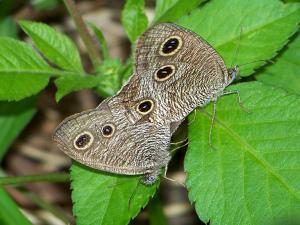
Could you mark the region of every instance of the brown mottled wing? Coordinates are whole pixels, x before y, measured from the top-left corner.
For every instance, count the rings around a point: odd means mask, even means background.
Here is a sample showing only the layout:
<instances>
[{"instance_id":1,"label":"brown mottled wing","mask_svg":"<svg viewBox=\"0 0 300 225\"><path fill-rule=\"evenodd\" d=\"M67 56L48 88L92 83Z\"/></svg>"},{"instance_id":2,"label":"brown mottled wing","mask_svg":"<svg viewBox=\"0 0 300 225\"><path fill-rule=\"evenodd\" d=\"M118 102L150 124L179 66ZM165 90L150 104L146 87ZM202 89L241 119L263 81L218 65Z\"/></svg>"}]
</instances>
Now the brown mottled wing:
<instances>
[{"instance_id":1,"label":"brown mottled wing","mask_svg":"<svg viewBox=\"0 0 300 225\"><path fill-rule=\"evenodd\" d=\"M208 43L195 33L180 26L169 23L162 23L149 29L139 38L136 49L135 60L135 70L136 74L143 76L152 74L160 67L167 64L175 64L178 71L174 77L177 77L174 81L180 78L188 79L188 74L197 74L197 77L193 77L194 80L200 79L205 76L209 75L211 77L223 75L223 76L227 74L227 70L223 60L219 55ZM176 54L169 56L163 56L159 54L159 49L163 42L170 36L177 36L181 37L183 41L182 46Z\"/></svg>"},{"instance_id":2,"label":"brown mottled wing","mask_svg":"<svg viewBox=\"0 0 300 225\"><path fill-rule=\"evenodd\" d=\"M124 108L120 103L116 102L111 106L106 100L95 109L76 114L65 119L57 128L52 138L57 142L60 149L69 156L79 162L87 166L104 171L122 174L141 174L150 173L154 171L158 171L162 166L166 165L169 160L168 148L170 139L169 127L156 127L149 123L143 123L138 125L130 124L125 117ZM74 147L74 141L78 135L86 131L93 135L94 141L87 149L79 150ZM103 125L108 123L115 125L115 134L110 138L104 138L101 134L101 129ZM114 101L113 97L110 101Z\"/></svg>"},{"instance_id":3,"label":"brown mottled wing","mask_svg":"<svg viewBox=\"0 0 300 225\"><path fill-rule=\"evenodd\" d=\"M154 119L170 122L180 121L194 109L198 106L203 106L216 95L218 91L222 91L226 86L228 75L226 67L222 59L214 49L203 39L193 32L174 24L164 23L152 27L143 34L138 41L136 49L135 61L134 82L130 84L133 88L127 89L127 99L135 100L149 97L157 101L158 110L155 112ZM166 40L174 35L181 38L182 44L178 51L174 54L165 56L160 53L161 47ZM175 67L175 73L169 79L159 82L154 79L154 75L158 70L167 65L171 65Z\"/></svg>"}]
</instances>

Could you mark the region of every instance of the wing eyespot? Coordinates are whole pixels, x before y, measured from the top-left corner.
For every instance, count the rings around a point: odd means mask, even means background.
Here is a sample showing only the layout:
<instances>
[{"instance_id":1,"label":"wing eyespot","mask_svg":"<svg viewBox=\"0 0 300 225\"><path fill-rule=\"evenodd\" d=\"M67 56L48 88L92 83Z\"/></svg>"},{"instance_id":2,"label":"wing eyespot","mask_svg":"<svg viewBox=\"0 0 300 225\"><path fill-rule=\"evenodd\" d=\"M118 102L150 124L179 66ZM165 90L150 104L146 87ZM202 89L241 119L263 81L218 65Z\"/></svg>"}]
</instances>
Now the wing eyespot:
<instances>
[{"instance_id":1,"label":"wing eyespot","mask_svg":"<svg viewBox=\"0 0 300 225\"><path fill-rule=\"evenodd\" d=\"M162 43L159 50L159 54L163 56L170 56L175 54L182 46L182 41L181 37L177 36L170 36Z\"/></svg>"},{"instance_id":2,"label":"wing eyespot","mask_svg":"<svg viewBox=\"0 0 300 225\"><path fill-rule=\"evenodd\" d=\"M106 124L102 126L101 132L104 137L108 138L113 136L115 131L115 126L113 124L109 123L110 124Z\"/></svg>"},{"instance_id":3,"label":"wing eyespot","mask_svg":"<svg viewBox=\"0 0 300 225\"><path fill-rule=\"evenodd\" d=\"M94 140L94 136L89 132L87 131L85 131L81 133L76 136L74 140L73 145L77 150L82 150L86 149L91 146Z\"/></svg>"},{"instance_id":4,"label":"wing eyespot","mask_svg":"<svg viewBox=\"0 0 300 225\"><path fill-rule=\"evenodd\" d=\"M174 74L176 69L175 70L175 66L171 65L166 65L160 68L155 72L154 77L155 80L160 82L164 81L168 79Z\"/></svg>"},{"instance_id":5,"label":"wing eyespot","mask_svg":"<svg viewBox=\"0 0 300 225\"><path fill-rule=\"evenodd\" d=\"M146 99L142 101L137 105L136 110L142 115L146 115L150 113L153 109L154 107L154 103L153 101L149 99Z\"/></svg>"}]
</instances>

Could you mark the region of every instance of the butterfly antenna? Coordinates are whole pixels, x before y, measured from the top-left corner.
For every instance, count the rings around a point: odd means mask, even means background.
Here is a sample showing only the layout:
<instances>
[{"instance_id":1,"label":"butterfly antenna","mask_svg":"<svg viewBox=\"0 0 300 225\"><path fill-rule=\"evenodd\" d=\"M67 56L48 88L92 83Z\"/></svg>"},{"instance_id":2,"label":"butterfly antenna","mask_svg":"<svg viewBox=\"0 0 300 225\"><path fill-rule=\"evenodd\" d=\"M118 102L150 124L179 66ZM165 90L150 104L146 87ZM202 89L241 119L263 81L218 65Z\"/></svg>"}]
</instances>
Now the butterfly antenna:
<instances>
[{"instance_id":1,"label":"butterfly antenna","mask_svg":"<svg viewBox=\"0 0 300 225\"><path fill-rule=\"evenodd\" d=\"M233 63L237 60L238 52L239 54L241 40L242 32L242 25L241 27L239 37L237 46L236 47L234 55L232 59L232 61L230 65L230 69L231 68L233 67Z\"/></svg>"},{"instance_id":2,"label":"butterfly antenna","mask_svg":"<svg viewBox=\"0 0 300 225\"><path fill-rule=\"evenodd\" d=\"M267 63L274 64L275 62L271 60L254 60L256 61L247 62L249 63L240 64L239 67L251 64L259 62L263 62Z\"/></svg>"}]
</instances>

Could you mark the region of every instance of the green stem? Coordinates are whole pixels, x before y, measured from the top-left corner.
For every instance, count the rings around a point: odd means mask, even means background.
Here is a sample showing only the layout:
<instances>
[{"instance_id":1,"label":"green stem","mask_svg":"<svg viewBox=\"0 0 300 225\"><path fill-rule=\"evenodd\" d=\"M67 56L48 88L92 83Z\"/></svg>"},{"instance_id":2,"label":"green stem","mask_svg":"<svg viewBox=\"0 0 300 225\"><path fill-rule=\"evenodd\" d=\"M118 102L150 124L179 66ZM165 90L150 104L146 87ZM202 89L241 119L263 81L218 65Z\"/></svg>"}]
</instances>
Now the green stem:
<instances>
[{"instance_id":1,"label":"green stem","mask_svg":"<svg viewBox=\"0 0 300 225\"><path fill-rule=\"evenodd\" d=\"M4 177L0 177L0 186L9 185L20 185L28 183L39 182L69 182L69 178L70 178L69 174L65 173L48 173L50 174L36 175L24 176Z\"/></svg>"},{"instance_id":2,"label":"green stem","mask_svg":"<svg viewBox=\"0 0 300 225\"><path fill-rule=\"evenodd\" d=\"M94 68L95 68L101 64L101 57L94 45L92 38L89 32L88 31L87 27L79 13L73 0L64 0L64 3L73 19L78 30L79 34L83 41L86 47L88 55L93 64Z\"/></svg>"}]
</instances>

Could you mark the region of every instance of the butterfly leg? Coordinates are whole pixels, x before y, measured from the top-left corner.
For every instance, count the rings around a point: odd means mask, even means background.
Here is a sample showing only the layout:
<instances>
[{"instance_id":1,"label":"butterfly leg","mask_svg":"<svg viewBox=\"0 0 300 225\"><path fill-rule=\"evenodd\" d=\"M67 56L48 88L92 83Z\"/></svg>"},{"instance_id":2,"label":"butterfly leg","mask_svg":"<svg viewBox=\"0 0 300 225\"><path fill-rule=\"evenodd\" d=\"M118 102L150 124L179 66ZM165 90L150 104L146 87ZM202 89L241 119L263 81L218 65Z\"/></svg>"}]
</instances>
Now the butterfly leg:
<instances>
[{"instance_id":1,"label":"butterfly leg","mask_svg":"<svg viewBox=\"0 0 300 225\"><path fill-rule=\"evenodd\" d=\"M250 110L244 106L243 102L241 100L240 94L239 90L231 90L233 91L229 91L223 92L221 96L227 95L236 94L238 99L238 102L240 106L245 112L250 113L251 113L251 110Z\"/></svg>"},{"instance_id":2,"label":"butterfly leg","mask_svg":"<svg viewBox=\"0 0 300 225\"><path fill-rule=\"evenodd\" d=\"M184 187L185 187L185 184L171 178L167 177L167 175L168 165L165 166L164 174L163 178L169 181L171 181L180 185Z\"/></svg>"},{"instance_id":3,"label":"butterfly leg","mask_svg":"<svg viewBox=\"0 0 300 225\"><path fill-rule=\"evenodd\" d=\"M216 111L216 107L217 99L214 99L213 102L213 113L212 117L211 122L209 133L209 145L211 149L215 149L212 144L212 134L213 128L215 121Z\"/></svg>"},{"instance_id":4,"label":"butterfly leg","mask_svg":"<svg viewBox=\"0 0 300 225\"><path fill-rule=\"evenodd\" d=\"M178 150L188 145L189 143L188 138L184 140L176 143L169 143L172 144L177 144L184 143L184 144L177 147L176 147L170 151L170 153L171 155L177 151Z\"/></svg>"}]
</instances>

